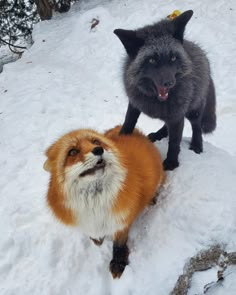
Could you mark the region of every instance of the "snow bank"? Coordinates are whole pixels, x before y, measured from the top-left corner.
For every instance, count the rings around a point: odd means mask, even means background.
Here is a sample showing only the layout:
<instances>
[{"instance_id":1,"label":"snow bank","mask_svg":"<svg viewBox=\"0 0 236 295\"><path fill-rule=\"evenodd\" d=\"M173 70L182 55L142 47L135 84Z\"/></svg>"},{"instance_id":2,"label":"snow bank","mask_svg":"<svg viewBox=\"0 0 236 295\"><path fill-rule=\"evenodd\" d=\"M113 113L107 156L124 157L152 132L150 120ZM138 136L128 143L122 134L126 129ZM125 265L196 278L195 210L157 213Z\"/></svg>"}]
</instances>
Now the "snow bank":
<instances>
[{"instance_id":1,"label":"snow bank","mask_svg":"<svg viewBox=\"0 0 236 295\"><path fill-rule=\"evenodd\" d=\"M235 203L236 188L234 184L236 175L236 165L229 154L209 144L205 144L205 152L201 155L197 155L188 149L188 143L183 141L180 159L181 165L177 170L168 173L167 181L159 197L157 205L149 208L143 213L134 225L131 231L129 241L130 253L130 263L120 280L113 281L108 268L112 253L112 241L108 238L100 248L96 246L77 229L67 228L54 219L46 206L44 195L46 191L46 181L35 172L31 174L31 182L24 185L24 180L17 179L22 188L15 188L15 195L5 194L2 202L1 215L3 219L1 223L1 287L5 294L102 294L153 294L157 292L161 295L169 294L188 259L202 249L216 243L223 243L228 245L228 249L235 249L236 234L235 223L236 201ZM167 142L157 144L164 155L166 153ZM8 191L14 187L15 177L10 177L8 183Z\"/></svg>"}]
</instances>

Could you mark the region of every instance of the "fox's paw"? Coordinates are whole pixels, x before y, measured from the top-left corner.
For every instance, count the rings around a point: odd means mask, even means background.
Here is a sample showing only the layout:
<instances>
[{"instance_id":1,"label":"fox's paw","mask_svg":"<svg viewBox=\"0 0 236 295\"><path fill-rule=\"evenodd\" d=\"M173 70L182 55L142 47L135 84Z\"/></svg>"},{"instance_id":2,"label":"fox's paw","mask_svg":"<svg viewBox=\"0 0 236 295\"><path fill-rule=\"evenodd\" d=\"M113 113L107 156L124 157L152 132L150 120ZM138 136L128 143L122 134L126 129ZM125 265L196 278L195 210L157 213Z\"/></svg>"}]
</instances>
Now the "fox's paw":
<instances>
[{"instance_id":1,"label":"fox's paw","mask_svg":"<svg viewBox=\"0 0 236 295\"><path fill-rule=\"evenodd\" d=\"M114 279L116 278L120 278L120 277L122 274L126 266L127 264L128 266L128 261L122 261L114 259L112 259L110 263L110 271Z\"/></svg>"},{"instance_id":2,"label":"fox's paw","mask_svg":"<svg viewBox=\"0 0 236 295\"><path fill-rule=\"evenodd\" d=\"M156 132L155 132L148 134L148 137L151 142L160 141L167 136L164 134L163 133L163 132L158 131Z\"/></svg>"},{"instance_id":3,"label":"fox's paw","mask_svg":"<svg viewBox=\"0 0 236 295\"><path fill-rule=\"evenodd\" d=\"M156 132L150 133L148 136L148 137L151 142L155 142L157 140L159 141L168 136L168 130L166 125L165 125Z\"/></svg>"},{"instance_id":4,"label":"fox's paw","mask_svg":"<svg viewBox=\"0 0 236 295\"><path fill-rule=\"evenodd\" d=\"M203 148L202 144L197 144L199 145L191 143L189 149L194 151L195 153L199 154L203 152Z\"/></svg>"},{"instance_id":5,"label":"fox's paw","mask_svg":"<svg viewBox=\"0 0 236 295\"><path fill-rule=\"evenodd\" d=\"M164 170L173 170L179 166L179 164L178 160L171 160L165 159L163 163Z\"/></svg>"},{"instance_id":6,"label":"fox's paw","mask_svg":"<svg viewBox=\"0 0 236 295\"><path fill-rule=\"evenodd\" d=\"M148 138L151 142L155 142L157 139L156 133L150 133L149 135L148 133Z\"/></svg>"}]
</instances>

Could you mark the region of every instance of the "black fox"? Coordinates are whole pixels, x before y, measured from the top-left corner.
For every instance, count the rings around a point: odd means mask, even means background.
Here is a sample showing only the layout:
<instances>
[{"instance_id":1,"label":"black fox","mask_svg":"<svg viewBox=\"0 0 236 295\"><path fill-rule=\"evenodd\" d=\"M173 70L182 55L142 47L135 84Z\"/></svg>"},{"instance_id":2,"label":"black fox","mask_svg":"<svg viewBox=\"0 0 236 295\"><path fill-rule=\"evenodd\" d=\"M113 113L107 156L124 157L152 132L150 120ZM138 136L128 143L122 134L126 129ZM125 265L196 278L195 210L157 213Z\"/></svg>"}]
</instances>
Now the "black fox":
<instances>
[{"instance_id":1,"label":"black fox","mask_svg":"<svg viewBox=\"0 0 236 295\"><path fill-rule=\"evenodd\" d=\"M216 115L215 110L216 106L215 91L210 72L210 68L208 60L202 49L194 43L183 39L185 27L193 14L193 10L189 10L172 20L165 19L153 25L147 26L134 31L130 30L116 29L114 32L119 38L123 44L128 54L127 58L125 62L123 79L126 91L129 98L129 102L124 124L122 125L121 134L127 134L132 133L141 112L153 118L159 118L165 122L164 126L156 132L148 135L151 141L161 140L163 138L169 136L169 143L167 157L163 163L165 170L172 170L179 166L178 157L184 124L185 117L190 121L192 128L192 136L190 147L194 152L199 153L203 152L202 133L212 132L216 126Z\"/></svg>"}]
</instances>

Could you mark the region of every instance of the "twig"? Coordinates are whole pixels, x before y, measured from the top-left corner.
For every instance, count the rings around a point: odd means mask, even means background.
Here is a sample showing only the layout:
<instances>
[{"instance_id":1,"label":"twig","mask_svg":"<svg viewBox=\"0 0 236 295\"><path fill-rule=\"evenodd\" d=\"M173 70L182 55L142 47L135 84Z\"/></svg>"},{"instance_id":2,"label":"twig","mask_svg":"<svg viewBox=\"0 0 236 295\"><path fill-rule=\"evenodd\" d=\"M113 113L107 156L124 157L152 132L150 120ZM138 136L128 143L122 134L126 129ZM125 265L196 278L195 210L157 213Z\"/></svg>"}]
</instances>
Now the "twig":
<instances>
[{"instance_id":1,"label":"twig","mask_svg":"<svg viewBox=\"0 0 236 295\"><path fill-rule=\"evenodd\" d=\"M185 265L183 274L179 277L175 286L170 295L187 295L188 291L190 287L192 277L195 272L200 271L204 271L211 268L216 265L220 267L217 276L218 282L224 279L224 272L228 265L236 265L236 252L228 253L225 252L220 245L216 245L207 250L202 251L195 256L191 258L187 264ZM205 286L204 295L211 287Z\"/></svg>"},{"instance_id":2,"label":"twig","mask_svg":"<svg viewBox=\"0 0 236 295\"><path fill-rule=\"evenodd\" d=\"M27 49L27 47L20 46L12 44L6 41L1 38L0 37L0 41L9 46L21 49Z\"/></svg>"}]
</instances>

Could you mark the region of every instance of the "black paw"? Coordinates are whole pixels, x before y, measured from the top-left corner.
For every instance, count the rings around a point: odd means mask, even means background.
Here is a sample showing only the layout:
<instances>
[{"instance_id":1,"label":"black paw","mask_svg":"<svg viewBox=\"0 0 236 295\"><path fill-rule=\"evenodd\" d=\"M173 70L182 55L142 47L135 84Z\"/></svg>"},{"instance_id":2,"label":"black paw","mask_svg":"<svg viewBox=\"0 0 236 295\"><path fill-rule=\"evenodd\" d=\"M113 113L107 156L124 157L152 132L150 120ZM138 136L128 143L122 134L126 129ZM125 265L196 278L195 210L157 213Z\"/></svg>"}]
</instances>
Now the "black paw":
<instances>
[{"instance_id":1,"label":"black paw","mask_svg":"<svg viewBox=\"0 0 236 295\"><path fill-rule=\"evenodd\" d=\"M112 259L110 263L110 271L114 279L116 278L120 278L120 277L122 274L126 266L127 264L128 266L128 261L123 261Z\"/></svg>"},{"instance_id":2,"label":"black paw","mask_svg":"<svg viewBox=\"0 0 236 295\"><path fill-rule=\"evenodd\" d=\"M148 133L148 137L151 142L154 142L158 140L159 141L163 138L165 137L163 136L158 132L154 132L149 134Z\"/></svg>"},{"instance_id":3,"label":"black paw","mask_svg":"<svg viewBox=\"0 0 236 295\"><path fill-rule=\"evenodd\" d=\"M148 133L148 138L151 142L155 142L157 140L156 135L156 133L150 133L149 135Z\"/></svg>"},{"instance_id":4,"label":"black paw","mask_svg":"<svg viewBox=\"0 0 236 295\"><path fill-rule=\"evenodd\" d=\"M203 148L202 144L195 144L191 143L189 149L194 151L195 153L199 154L203 152Z\"/></svg>"},{"instance_id":5,"label":"black paw","mask_svg":"<svg viewBox=\"0 0 236 295\"><path fill-rule=\"evenodd\" d=\"M176 160L171 160L165 159L163 163L164 170L173 170L179 166L179 162Z\"/></svg>"}]
</instances>

